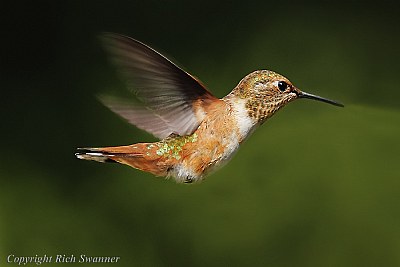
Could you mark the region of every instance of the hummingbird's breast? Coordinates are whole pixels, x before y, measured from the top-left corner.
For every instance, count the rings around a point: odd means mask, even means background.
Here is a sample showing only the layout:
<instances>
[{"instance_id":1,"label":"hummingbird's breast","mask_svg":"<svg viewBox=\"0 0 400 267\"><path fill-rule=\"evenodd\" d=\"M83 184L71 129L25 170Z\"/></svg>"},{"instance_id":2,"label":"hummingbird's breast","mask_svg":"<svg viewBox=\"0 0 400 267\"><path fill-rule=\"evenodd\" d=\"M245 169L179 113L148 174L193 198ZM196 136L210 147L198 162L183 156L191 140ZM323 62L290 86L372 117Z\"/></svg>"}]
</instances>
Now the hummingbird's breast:
<instances>
[{"instance_id":1,"label":"hummingbird's breast","mask_svg":"<svg viewBox=\"0 0 400 267\"><path fill-rule=\"evenodd\" d=\"M214 171L229 161L238 149L240 144L249 134L255 126L254 122L250 120L244 110L241 109L245 104L227 99L222 99L215 102L208 106L206 112L206 116L196 131L191 136L192 141L188 142L183 146L180 158L170 172L169 175L174 176L178 182L193 182L202 180L208 174Z\"/></svg>"}]
</instances>

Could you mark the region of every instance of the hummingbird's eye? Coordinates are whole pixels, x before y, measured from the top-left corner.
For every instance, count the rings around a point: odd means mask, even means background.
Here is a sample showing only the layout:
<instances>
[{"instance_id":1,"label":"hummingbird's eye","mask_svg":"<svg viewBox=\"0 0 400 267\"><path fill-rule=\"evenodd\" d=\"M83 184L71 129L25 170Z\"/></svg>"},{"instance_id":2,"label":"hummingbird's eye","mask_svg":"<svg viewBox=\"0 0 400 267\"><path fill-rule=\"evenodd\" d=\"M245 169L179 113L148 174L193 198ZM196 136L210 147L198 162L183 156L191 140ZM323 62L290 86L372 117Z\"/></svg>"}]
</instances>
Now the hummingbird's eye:
<instances>
[{"instance_id":1,"label":"hummingbird's eye","mask_svg":"<svg viewBox=\"0 0 400 267\"><path fill-rule=\"evenodd\" d=\"M287 83L283 81L279 81L277 85L280 91L284 92L288 87L288 84Z\"/></svg>"}]
</instances>

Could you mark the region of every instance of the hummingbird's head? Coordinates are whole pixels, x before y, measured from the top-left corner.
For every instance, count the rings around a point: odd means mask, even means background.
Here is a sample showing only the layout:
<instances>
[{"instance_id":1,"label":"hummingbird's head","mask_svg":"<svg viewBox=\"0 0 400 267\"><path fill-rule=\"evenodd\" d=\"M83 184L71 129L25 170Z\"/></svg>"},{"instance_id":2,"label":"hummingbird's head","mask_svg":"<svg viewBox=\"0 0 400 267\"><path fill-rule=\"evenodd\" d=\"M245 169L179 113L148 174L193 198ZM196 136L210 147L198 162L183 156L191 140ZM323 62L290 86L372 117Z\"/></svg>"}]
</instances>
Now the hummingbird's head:
<instances>
[{"instance_id":1,"label":"hummingbird's head","mask_svg":"<svg viewBox=\"0 0 400 267\"><path fill-rule=\"evenodd\" d=\"M301 91L296 87L285 77L272 71L266 70L258 70L249 74L243 78L232 92L236 96L246 101L246 108L250 117L251 117L262 123L269 117L273 115L275 112L288 103L298 98L308 98L332 104L338 106L344 106L337 102Z\"/></svg>"}]
</instances>

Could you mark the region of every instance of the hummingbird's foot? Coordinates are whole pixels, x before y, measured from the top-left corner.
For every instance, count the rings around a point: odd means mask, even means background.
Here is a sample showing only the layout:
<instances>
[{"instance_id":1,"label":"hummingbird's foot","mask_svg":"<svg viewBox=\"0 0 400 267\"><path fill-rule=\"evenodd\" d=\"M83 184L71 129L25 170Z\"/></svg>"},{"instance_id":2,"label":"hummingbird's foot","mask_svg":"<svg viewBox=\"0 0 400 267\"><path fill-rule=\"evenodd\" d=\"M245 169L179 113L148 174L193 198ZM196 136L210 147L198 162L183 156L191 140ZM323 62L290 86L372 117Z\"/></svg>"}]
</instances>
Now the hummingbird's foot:
<instances>
[{"instance_id":1,"label":"hummingbird's foot","mask_svg":"<svg viewBox=\"0 0 400 267\"><path fill-rule=\"evenodd\" d=\"M188 184L193 182L193 178L192 178L189 176L187 176L184 181L184 183L188 183Z\"/></svg>"}]
</instances>

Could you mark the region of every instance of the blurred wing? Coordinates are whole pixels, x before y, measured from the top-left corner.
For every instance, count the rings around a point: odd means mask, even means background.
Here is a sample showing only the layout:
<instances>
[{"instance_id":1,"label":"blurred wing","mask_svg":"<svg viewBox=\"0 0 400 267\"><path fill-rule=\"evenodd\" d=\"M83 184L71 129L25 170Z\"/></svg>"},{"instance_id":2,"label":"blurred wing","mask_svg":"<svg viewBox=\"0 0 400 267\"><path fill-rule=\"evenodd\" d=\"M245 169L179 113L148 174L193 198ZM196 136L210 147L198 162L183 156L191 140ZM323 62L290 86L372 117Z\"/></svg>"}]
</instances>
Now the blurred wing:
<instances>
[{"instance_id":1,"label":"blurred wing","mask_svg":"<svg viewBox=\"0 0 400 267\"><path fill-rule=\"evenodd\" d=\"M125 119L130 123L135 125L139 128L151 133L155 136L162 139L170 135L172 126L159 115L149 108L144 106L135 105L125 99L108 96L101 96L100 101L113 111Z\"/></svg>"},{"instance_id":2,"label":"blurred wing","mask_svg":"<svg viewBox=\"0 0 400 267\"><path fill-rule=\"evenodd\" d=\"M217 99L208 91L194 78L157 52L149 47L131 38L122 35L107 33L101 37L107 50L111 55L112 59L121 69L123 74L127 81L129 89L133 91L137 97L143 104L142 106L132 106L121 100L109 98L104 98L103 102L112 110L126 119L131 123L147 131L160 138L164 138L173 133L181 135L189 135L198 127L204 116L204 112L196 112L196 108L199 108L205 102Z\"/></svg>"}]
</instances>

